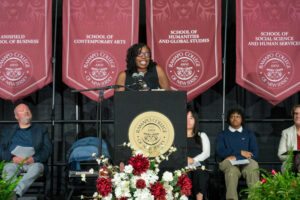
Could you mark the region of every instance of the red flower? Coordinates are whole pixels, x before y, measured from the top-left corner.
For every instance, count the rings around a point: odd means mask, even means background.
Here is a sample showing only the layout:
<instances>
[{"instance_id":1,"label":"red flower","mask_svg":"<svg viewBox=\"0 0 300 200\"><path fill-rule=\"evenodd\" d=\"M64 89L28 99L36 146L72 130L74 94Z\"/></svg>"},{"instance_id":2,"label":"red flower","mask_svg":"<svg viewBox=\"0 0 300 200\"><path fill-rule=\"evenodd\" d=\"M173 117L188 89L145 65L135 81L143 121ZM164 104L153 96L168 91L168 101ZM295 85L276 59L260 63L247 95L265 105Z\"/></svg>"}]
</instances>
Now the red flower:
<instances>
[{"instance_id":1,"label":"red flower","mask_svg":"<svg viewBox=\"0 0 300 200\"><path fill-rule=\"evenodd\" d=\"M276 175L276 171L273 169L271 172L271 174L275 176Z\"/></svg>"},{"instance_id":2,"label":"red flower","mask_svg":"<svg viewBox=\"0 0 300 200\"><path fill-rule=\"evenodd\" d=\"M191 193L192 186L192 182L185 173L184 175L183 173L183 176L182 174L177 182L177 186L178 184L181 188L181 194L184 195L189 196Z\"/></svg>"},{"instance_id":3,"label":"red flower","mask_svg":"<svg viewBox=\"0 0 300 200\"><path fill-rule=\"evenodd\" d=\"M136 188L140 189L144 189L146 186L146 184L144 180L142 179L138 179L136 182Z\"/></svg>"},{"instance_id":4,"label":"red flower","mask_svg":"<svg viewBox=\"0 0 300 200\"><path fill-rule=\"evenodd\" d=\"M267 182L263 177L261 180L261 183L266 183Z\"/></svg>"},{"instance_id":5,"label":"red flower","mask_svg":"<svg viewBox=\"0 0 300 200\"><path fill-rule=\"evenodd\" d=\"M99 177L100 176L108 177L109 171L105 166L101 166L103 167L100 167L99 171L98 175L99 173Z\"/></svg>"},{"instance_id":6,"label":"red flower","mask_svg":"<svg viewBox=\"0 0 300 200\"><path fill-rule=\"evenodd\" d=\"M163 184L158 182L154 183L156 184L151 184L151 186L150 191L153 196L154 194L155 199L158 200L166 200L165 196L166 194L166 192L164 188L163 189Z\"/></svg>"},{"instance_id":7,"label":"red flower","mask_svg":"<svg viewBox=\"0 0 300 200\"><path fill-rule=\"evenodd\" d=\"M96 180L96 184L98 193L104 197L108 195L108 194L112 192L112 184L110 179L102 177L101 177Z\"/></svg>"},{"instance_id":8,"label":"red flower","mask_svg":"<svg viewBox=\"0 0 300 200\"><path fill-rule=\"evenodd\" d=\"M133 169L133 173L136 175L139 175L144 172L146 172L149 168L149 164L150 164L147 158L142 155L139 154L130 158L129 164L131 164L134 170Z\"/></svg>"},{"instance_id":9,"label":"red flower","mask_svg":"<svg viewBox=\"0 0 300 200\"><path fill-rule=\"evenodd\" d=\"M118 200L127 200L127 198L125 197L121 197L121 198L116 199Z\"/></svg>"},{"instance_id":10,"label":"red flower","mask_svg":"<svg viewBox=\"0 0 300 200\"><path fill-rule=\"evenodd\" d=\"M186 188L182 188L181 191L181 195L190 196L191 194L191 189Z\"/></svg>"}]
</instances>

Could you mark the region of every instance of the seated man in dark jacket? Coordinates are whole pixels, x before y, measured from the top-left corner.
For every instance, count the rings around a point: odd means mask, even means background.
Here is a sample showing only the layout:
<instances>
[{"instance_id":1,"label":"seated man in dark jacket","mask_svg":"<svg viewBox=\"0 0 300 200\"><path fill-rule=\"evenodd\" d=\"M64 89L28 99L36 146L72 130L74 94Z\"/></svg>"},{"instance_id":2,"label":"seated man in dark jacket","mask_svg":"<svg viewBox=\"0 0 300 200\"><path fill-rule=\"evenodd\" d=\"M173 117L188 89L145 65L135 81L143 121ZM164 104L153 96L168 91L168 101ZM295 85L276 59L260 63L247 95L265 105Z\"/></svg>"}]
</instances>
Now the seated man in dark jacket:
<instances>
[{"instance_id":1,"label":"seated man in dark jacket","mask_svg":"<svg viewBox=\"0 0 300 200\"><path fill-rule=\"evenodd\" d=\"M27 158L22 168L22 172L26 172L20 181L15 189L17 196L22 196L34 181L43 173L44 169L43 163L46 163L51 154L52 150L51 141L50 141L48 132L46 127L42 125L38 124L31 124L32 115L30 110L27 105L23 104L19 104L14 111L15 117L18 122L18 124L11 127L2 131L0 140L1 144L0 148L1 148L0 160L11 161L11 163L7 163L4 168L4 172L6 173L6 179L8 179L14 175L17 170L19 164L26 158ZM27 153L24 149L29 150Z\"/></svg>"},{"instance_id":2,"label":"seated man in dark jacket","mask_svg":"<svg viewBox=\"0 0 300 200\"><path fill-rule=\"evenodd\" d=\"M248 187L250 187L254 184L259 180L259 172L253 170L258 168L258 164L255 160L257 159L258 154L258 150L256 138L253 132L247 130L242 127L242 123L244 122L243 112L239 109L233 109L228 112L227 117L227 121L229 125L229 128L222 132L217 136L217 140L216 149L218 155L223 161L219 165L220 170L224 172L225 177L226 191L226 200L238 200L237 190L238 180L242 175L246 180ZM240 161L240 163L233 163L236 161Z\"/></svg>"}]
</instances>

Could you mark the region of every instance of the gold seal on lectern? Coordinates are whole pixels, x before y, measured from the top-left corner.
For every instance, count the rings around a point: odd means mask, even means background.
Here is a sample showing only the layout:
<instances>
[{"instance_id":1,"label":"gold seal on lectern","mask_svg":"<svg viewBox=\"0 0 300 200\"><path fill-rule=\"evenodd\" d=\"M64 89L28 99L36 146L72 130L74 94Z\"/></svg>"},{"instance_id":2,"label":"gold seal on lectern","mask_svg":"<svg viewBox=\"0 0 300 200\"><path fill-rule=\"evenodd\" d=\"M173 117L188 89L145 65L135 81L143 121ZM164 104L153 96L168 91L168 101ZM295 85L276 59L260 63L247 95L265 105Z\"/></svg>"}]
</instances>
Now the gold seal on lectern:
<instances>
[{"instance_id":1,"label":"gold seal on lectern","mask_svg":"<svg viewBox=\"0 0 300 200\"><path fill-rule=\"evenodd\" d=\"M140 114L134 118L130 125L129 130L129 140L131 144L136 150L141 150L146 156L147 154L151 157L155 157L166 152L172 145L174 140L174 128L172 123L168 117L161 113L153 111L149 111Z\"/></svg>"}]
</instances>

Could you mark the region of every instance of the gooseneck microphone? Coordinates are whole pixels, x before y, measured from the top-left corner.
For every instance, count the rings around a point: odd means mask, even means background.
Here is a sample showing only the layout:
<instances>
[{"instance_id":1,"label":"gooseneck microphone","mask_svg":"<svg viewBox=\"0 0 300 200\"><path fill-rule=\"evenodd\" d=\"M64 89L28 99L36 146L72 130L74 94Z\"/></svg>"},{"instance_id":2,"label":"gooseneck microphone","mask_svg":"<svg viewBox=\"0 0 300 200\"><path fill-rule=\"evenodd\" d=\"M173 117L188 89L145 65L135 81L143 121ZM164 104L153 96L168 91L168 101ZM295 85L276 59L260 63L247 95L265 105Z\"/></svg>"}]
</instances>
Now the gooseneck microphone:
<instances>
[{"instance_id":1,"label":"gooseneck microphone","mask_svg":"<svg viewBox=\"0 0 300 200\"><path fill-rule=\"evenodd\" d=\"M134 84L132 85L137 85L139 86L139 90L145 91L150 89L149 88L147 84L144 80L144 73L142 72L136 73L136 72L132 74L132 78L134 79Z\"/></svg>"}]
</instances>

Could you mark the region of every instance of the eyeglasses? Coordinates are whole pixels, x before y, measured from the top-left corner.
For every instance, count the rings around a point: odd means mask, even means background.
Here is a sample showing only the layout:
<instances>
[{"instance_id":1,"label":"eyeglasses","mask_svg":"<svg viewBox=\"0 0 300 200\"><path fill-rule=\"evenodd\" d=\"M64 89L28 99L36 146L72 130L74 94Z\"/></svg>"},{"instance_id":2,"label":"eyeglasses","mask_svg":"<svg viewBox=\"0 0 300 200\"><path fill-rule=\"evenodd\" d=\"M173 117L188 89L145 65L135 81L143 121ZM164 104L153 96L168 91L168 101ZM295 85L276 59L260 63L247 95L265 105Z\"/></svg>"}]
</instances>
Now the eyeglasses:
<instances>
[{"instance_id":1,"label":"eyeglasses","mask_svg":"<svg viewBox=\"0 0 300 200\"><path fill-rule=\"evenodd\" d=\"M136 56L140 57L145 56L146 57L150 57L151 53L149 52L141 52Z\"/></svg>"}]
</instances>

